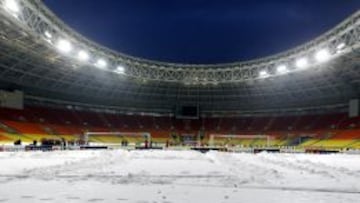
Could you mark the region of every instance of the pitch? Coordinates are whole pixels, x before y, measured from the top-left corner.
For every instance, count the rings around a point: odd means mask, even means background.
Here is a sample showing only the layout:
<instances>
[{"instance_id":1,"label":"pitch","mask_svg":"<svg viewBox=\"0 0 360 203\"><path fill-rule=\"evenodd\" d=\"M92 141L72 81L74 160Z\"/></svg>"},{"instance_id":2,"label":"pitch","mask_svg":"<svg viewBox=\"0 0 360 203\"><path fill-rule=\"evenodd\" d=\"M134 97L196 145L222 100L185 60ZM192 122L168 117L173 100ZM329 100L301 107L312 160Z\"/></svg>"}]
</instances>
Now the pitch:
<instances>
[{"instance_id":1,"label":"pitch","mask_svg":"<svg viewBox=\"0 0 360 203\"><path fill-rule=\"evenodd\" d=\"M104 151L66 151L44 152L8 152L0 153L0 202L134 202L138 203L169 202L260 202L357 202L360 197L360 157L356 155L335 154L331 155L299 154L277 154L263 153L257 154L214 152L202 153L194 151L141 151L108 150Z\"/></svg>"}]
</instances>

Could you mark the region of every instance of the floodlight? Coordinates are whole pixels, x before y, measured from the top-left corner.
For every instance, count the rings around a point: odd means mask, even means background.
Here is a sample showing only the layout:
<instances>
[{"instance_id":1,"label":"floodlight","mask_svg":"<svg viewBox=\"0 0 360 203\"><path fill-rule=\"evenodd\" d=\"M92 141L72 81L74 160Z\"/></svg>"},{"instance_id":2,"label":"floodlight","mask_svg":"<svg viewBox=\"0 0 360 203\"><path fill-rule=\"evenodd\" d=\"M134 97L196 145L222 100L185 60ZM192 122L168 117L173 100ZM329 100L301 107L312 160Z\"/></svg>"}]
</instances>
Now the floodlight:
<instances>
[{"instance_id":1,"label":"floodlight","mask_svg":"<svg viewBox=\"0 0 360 203\"><path fill-rule=\"evenodd\" d=\"M301 58L296 61L296 66L299 68L304 68L308 66L308 62L307 58Z\"/></svg>"},{"instance_id":2,"label":"floodlight","mask_svg":"<svg viewBox=\"0 0 360 203\"><path fill-rule=\"evenodd\" d=\"M44 40L50 44L53 44L53 42L49 39L46 39Z\"/></svg>"},{"instance_id":3,"label":"floodlight","mask_svg":"<svg viewBox=\"0 0 360 203\"><path fill-rule=\"evenodd\" d=\"M102 68L106 68L107 64L107 62L103 59L98 59L98 60L95 65L98 67L104 69Z\"/></svg>"},{"instance_id":4,"label":"floodlight","mask_svg":"<svg viewBox=\"0 0 360 203\"><path fill-rule=\"evenodd\" d=\"M260 77L267 77L268 75L267 71L264 70L259 72Z\"/></svg>"},{"instance_id":5,"label":"floodlight","mask_svg":"<svg viewBox=\"0 0 360 203\"><path fill-rule=\"evenodd\" d=\"M56 47L62 52L67 53L71 51L72 50L72 46L70 42L64 39L61 39L57 42Z\"/></svg>"},{"instance_id":6,"label":"floodlight","mask_svg":"<svg viewBox=\"0 0 360 203\"><path fill-rule=\"evenodd\" d=\"M82 50L80 51L79 51L78 55L78 59L82 61L87 61L89 59L89 55L86 51Z\"/></svg>"},{"instance_id":7,"label":"floodlight","mask_svg":"<svg viewBox=\"0 0 360 203\"><path fill-rule=\"evenodd\" d=\"M52 38L52 34L48 31L45 31L44 34L47 38L51 39Z\"/></svg>"},{"instance_id":8,"label":"floodlight","mask_svg":"<svg viewBox=\"0 0 360 203\"><path fill-rule=\"evenodd\" d=\"M315 55L316 60L319 62L324 62L330 59L330 54L328 50L326 49L321 49L323 50L319 50Z\"/></svg>"},{"instance_id":9,"label":"floodlight","mask_svg":"<svg viewBox=\"0 0 360 203\"><path fill-rule=\"evenodd\" d=\"M120 74L124 74L125 72L125 68L122 66L118 66L115 71L116 72Z\"/></svg>"},{"instance_id":10,"label":"floodlight","mask_svg":"<svg viewBox=\"0 0 360 203\"><path fill-rule=\"evenodd\" d=\"M286 66L285 65L281 65L277 67L277 72L283 74L281 73L286 73L288 71Z\"/></svg>"},{"instance_id":11,"label":"floodlight","mask_svg":"<svg viewBox=\"0 0 360 203\"><path fill-rule=\"evenodd\" d=\"M4 3L4 7L9 11L13 13L17 13L20 12L20 8L17 1L15 0L5 0Z\"/></svg>"},{"instance_id":12,"label":"floodlight","mask_svg":"<svg viewBox=\"0 0 360 203\"><path fill-rule=\"evenodd\" d=\"M344 48L345 47L345 43L341 43L336 47L338 51L339 50L340 50Z\"/></svg>"}]
</instances>

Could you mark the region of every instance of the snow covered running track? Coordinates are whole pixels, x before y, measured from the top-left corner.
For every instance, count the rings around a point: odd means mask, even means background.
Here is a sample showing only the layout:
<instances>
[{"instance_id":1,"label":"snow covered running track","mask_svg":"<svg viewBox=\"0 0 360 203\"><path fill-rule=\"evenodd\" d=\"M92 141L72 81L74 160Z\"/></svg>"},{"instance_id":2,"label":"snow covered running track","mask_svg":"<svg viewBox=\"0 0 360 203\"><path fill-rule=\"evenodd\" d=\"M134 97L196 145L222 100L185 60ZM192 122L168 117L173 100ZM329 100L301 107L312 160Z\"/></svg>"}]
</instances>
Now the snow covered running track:
<instances>
[{"instance_id":1,"label":"snow covered running track","mask_svg":"<svg viewBox=\"0 0 360 203\"><path fill-rule=\"evenodd\" d=\"M319 202L360 202L360 156L339 154L331 155L285 154L238 154L215 152L204 154L193 151L130 151L116 150L114 151L73 151L0 153L0 202L133 202L137 203L186 202Z\"/></svg>"}]
</instances>

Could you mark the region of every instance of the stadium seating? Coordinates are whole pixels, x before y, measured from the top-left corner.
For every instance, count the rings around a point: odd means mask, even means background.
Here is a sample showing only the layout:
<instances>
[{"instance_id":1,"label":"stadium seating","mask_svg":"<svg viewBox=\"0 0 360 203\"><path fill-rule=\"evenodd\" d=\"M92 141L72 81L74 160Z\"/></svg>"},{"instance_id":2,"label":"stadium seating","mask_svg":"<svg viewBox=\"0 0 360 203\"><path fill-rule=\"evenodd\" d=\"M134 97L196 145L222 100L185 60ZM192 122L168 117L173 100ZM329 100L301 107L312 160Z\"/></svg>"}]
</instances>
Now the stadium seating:
<instances>
[{"instance_id":1,"label":"stadium seating","mask_svg":"<svg viewBox=\"0 0 360 203\"><path fill-rule=\"evenodd\" d=\"M288 116L240 117L208 117L197 120L176 119L168 116L144 116L124 115L86 111L63 108L49 108L48 107L27 107L23 110L0 108L0 142L11 142L20 138L25 142L39 141L44 138L53 139L63 138L68 141L79 139L80 135L88 131L99 132L149 132L152 136L152 141L158 143L165 143L173 140L172 133L178 136L187 135L197 135L200 131L204 134L202 143L207 143L210 134L214 133L221 134L260 135L268 135L272 137L270 144L273 146L282 146L295 145L301 147L336 148L359 148L360 133L359 118L348 118L345 113L318 115ZM220 138L216 140L216 144L227 145L258 146L263 146L267 145L266 139L232 139ZM92 136L90 141L109 143L116 142L122 142L123 138L116 136Z\"/></svg>"}]
</instances>

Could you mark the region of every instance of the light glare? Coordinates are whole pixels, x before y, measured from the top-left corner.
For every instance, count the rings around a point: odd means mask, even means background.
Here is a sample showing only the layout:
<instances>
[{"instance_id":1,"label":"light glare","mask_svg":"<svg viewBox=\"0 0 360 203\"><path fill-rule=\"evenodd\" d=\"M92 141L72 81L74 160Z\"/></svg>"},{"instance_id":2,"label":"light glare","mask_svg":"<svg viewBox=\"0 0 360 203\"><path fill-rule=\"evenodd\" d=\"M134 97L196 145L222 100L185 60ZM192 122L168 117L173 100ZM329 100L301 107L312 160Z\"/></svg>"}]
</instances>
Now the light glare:
<instances>
[{"instance_id":1,"label":"light glare","mask_svg":"<svg viewBox=\"0 0 360 203\"><path fill-rule=\"evenodd\" d=\"M268 75L267 71L263 70L264 71L260 71L259 75L261 76L259 77L267 77Z\"/></svg>"},{"instance_id":2,"label":"light glare","mask_svg":"<svg viewBox=\"0 0 360 203\"><path fill-rule=\"evenodd\" d=\"M11 12L16 13L18 13L20 10L18 3L14 0L5 0L4 4L5 8Z\"/></svg>"},{"instance_id":3,"label":"light glare","mask_svg":"<svg viewBox=\"0 0 360 203\"><path fill-rule=\"evenodd\" d=\"M44 34L47 38L51 39L52 38L52 34L48 31L45 31Z\"/></svg>"},{"instance_id":4,"label":"light glare","mask_svg":"<svg viewBox=\"0 0 360 203\"><path fill-rule=\"evenodd\" d=\"M82 50L80 51L79 51L78 55L78 59L82 61L87 61L89 58L89 54L86 52Z\"/></svg>"},{"instance_id":5,"label":"light glare","mask_svg":"<svg viewBox=\"0 0 360 203\"><path fill-rule=\"evenodd\" d=\"M102 59L100 59L96 62L96 66L100 68L105 68L107 65L106 61Z\"/></svg>"},{"instance_id":6,"label":"light glare","mask_svg":"<svg viewBox=\"0 0 360 203\"><path fill-rule=\"evenodd\" d=\"M125 68L122 66L118 66L116 70L116 72L120 74L124 74L125 72Z\"/></svg>"},{"instance_id":7,"label":"light glare","mask_svg":"<svg viewBox=\"0 0 360 203\"><path fill-rule=\"evenodd\" d=\"M280 73L286 73L287 71L287 67L285 65L281 65L277 67L277 72Z\"/></svg>"},{"instance_id":8,"label":"light glare","mask_svg":"<svg viewBox=\"0 0 360 203\"><path fill-rule=\"evenodd\" d=\"M305 58L300 58L302 59L298 59L296 62L296 66L299 68L304 68L308 66L308 60Z\"/></svg>"},{"instance_id":9,"label":"light glare","mask_svg":"<svg viewBox=\"0 0 360 203\"><path fill-rule=\"evenodd\" d=\"M337 46L337 50L340 50L344 48L345 47L345 43L341 43Z\"/></svg>"},{"instance_id":10,"label":"light glare","mask_svg":"<svg viewBox=\"0 0 360 203\"><path fill-rule=\"evenodd\" d=\"M62 52L67 53L71 51L72 50L72 46L70 42L66 40L62 39L61 38L58 42L56 47Z\"/></svg>"},{"instance_id":11,"label":"light glare","mask_svg":"<svg viewBox=\"0 0 360 203\"><path fill-rule=\"evenodd\" d=\"M318 51L315 56L316 60L319 62L324 62L330 59L330 54L328 50L327 49L323 49L319 51Z\"/></svg>"}]
</instances>

